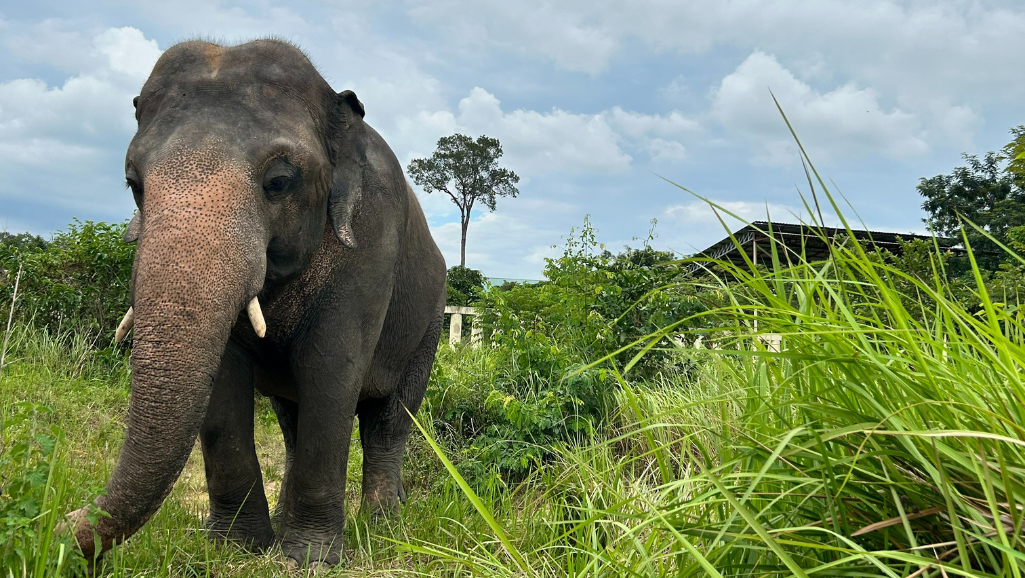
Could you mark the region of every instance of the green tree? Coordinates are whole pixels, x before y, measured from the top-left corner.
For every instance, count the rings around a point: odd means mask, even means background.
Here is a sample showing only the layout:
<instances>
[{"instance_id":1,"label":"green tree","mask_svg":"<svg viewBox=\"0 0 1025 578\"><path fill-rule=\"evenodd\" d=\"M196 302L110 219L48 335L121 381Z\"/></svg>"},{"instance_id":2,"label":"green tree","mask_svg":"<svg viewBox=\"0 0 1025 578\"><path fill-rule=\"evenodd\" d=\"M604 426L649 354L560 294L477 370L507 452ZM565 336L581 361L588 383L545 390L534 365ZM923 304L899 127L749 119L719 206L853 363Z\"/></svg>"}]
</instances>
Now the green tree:
<instances>
[{"instance_id":1,"label":"green tree","mask_svg":"<svg viewBox=\"0 0 1025 578\"><path fill-rule=\"evenodd\" d=\"M461 266L453 266L447 272L448 305L471 305L478 300L485 287L486 279L481 271Z\"/></svg>"},{"instance_id":2,"label":"green tree","mask_svg":"<svg viewBox=\"0 0 1025 578\"><path fill-rule=\"evenodd\" d=\"M1020 125L1009 130L1015 138L1001 150L1002 156L1008 160L1008 165L1006 170L1017 187L1025 189L1025 125Z\"/></svg>"},{"instance_id":3,"label":"green tree","mask_svg":"<svg viewBox=\"0 0 1025 578\"><path fill-rule=\"evenodd\" d=\"M503 153L499 140L482 135L475 140L459 133L439 139L436 150L431 157L412 160L406 169L414 181L428 193L436 191L444 192L460 210L461 230L460 266L465 267L466 236L472 209L478 201L494 212L498 196L517 197L518 189L514 186L520 179L513 171L498 166L498 160Z\"/></svg>"},{"instance_id":4,"label":"green tree","mask_svg":"<svg viewBox=\"0 0 1025 578\"><path fill-rule=\"evenodd\" d=\"M4 231L0 233L0 247L4 247L0 251L31 251L44 249L48 244L42 237L28 233L22 233L14 234Z\"/></svg>"},{"instance_id":5,"label":"green tree","mask_svg":"<svg viewBox=\"0 0 1025 578\"><path fill-rule=\"evenodd\" d=\"M983 266L990 270L997 269L1004 256L995 244L971 226L963 226L963 220L971 221L997 240L1006 244L1008 231L1013 227L1025 225L1025 158L1017 158L1025 149L1025 125L1010 130L1015 139L999 152L987 152L981 159L975 155L964 154L965 166L955 168L950 174L921 179L916 189L925 198L922 207L929 214L926 220L939 234L960 237L963 229Z\"/></svg>"}]
</instances>

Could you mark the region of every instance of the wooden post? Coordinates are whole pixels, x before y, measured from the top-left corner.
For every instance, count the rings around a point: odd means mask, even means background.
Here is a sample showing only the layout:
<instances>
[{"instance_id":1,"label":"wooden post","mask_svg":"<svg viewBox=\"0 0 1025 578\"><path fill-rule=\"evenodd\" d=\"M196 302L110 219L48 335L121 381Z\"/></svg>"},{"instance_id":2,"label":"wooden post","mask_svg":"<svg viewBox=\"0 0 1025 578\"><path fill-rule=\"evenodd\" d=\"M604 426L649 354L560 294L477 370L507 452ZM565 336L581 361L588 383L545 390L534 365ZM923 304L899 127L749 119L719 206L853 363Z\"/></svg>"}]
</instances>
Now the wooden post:
<instances>
[{"instance_id":1,"label":"wooden post","mask_svg":"<svg viewBox=\"0 0 1025 578\"><path fill-rule=\"evenodd\" d=\"M756 234L752 238L752 262L753 266L757 267L757 239ZM753 330L756 334L758 330L758 321L757 323L758 310L754 308L753 313ZM753 269L752 274L756 273Z\"/></svg>"}]
</instances>

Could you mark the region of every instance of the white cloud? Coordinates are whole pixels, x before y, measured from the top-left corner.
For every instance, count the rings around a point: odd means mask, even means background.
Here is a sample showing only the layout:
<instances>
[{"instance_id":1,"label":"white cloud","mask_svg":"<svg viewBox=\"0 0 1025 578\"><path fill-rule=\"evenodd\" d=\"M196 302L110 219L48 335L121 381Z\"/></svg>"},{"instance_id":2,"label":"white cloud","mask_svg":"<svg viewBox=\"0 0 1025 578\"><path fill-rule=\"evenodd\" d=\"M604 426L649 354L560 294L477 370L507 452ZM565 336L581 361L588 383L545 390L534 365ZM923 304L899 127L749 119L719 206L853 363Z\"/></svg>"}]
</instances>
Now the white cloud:
<instances>
[{"instance_id":1,"label":"white cloud","mask_svg":"<svg viewBox=\"0 0 1025 578\"><path fill-rule=\"evenodd\" d=\"M40 80L24 78L0 83L0 141L10 142L20 138L59 135L78 144L101 137L114 127L120 132L134 131L134 114L131 103L161 52L154 41L145 39L138 29L125 27L108 29L94 36L92 54L97 57L90 60L88 66L69 78L60 86L50 86ZM77 46L69 46L69 50L75 51Z\"/></svg>"},{"instance_id":2,"label":"white cloud","mask_svg":"<svg viewBox=\"0 0 1025 578\"><path fill-rule=\"evenodd\" d=\"M128 27L103 29L85 43L79 34L65 32L53 22L39 26L35 32L53 32L51 40L36 37L33 41L48 48L35 56L53 66L78 66L77 70L60 85L50 85L38 79L22 78L0 83L0 170L11 176L0 188L0 196L17 198L26 196L22 179L30 180L41 170L53 186L44 191L37 191L33 198L36 202L86 207L101 201L110 204L110 191L104 191L98 196L88 195L80 183L116 181L117 175L102 174L108 169L112 154L122 154L135 128L132 101L160 53L155 41L146 39L138 29ZM126 207L131 204L127 196L123 195Z\"/></svg>"},{"instance_id":3,"label":"white cloud","mask_svg":"<svg viewBox=\"0 0 1025 578\"><path fill-rule=\"evenodd\" d=\"M550 58L561 68L595 74L604 70L609 60L619 47L620 41L604 29L603 23L582 15L571 6L569 11L561 4L536 1L486 3L432 0L411 2L409 6L410 15L415 21L429 23L443 30L447 39L464 44L471 50L477 50L495 44L513 53L526 54L542 54Z\"/></svg>"},{"instance_id":4,"label":"white cloud","mask_svg":"<svg viewBox=\"0 0 1025 578\"><path fill-rule=\"evenodd\" d=\"M96 65L96 57L91 35L76 28L72 23L59 19L47 19L27 28L16 23L5 23L3 38L3 46L12 55L24 61L52 66L67 72L77 72Z\"/></svg>"},{"instance_id":5,"label":"white cloud","mask_svg":"<svg viewBox=\"0 0 1025 578\"><path fill-rule=\"evenodd\" d=\"M523 110L504 111L498 98L481 87L476 87L458 103L457 112L423 110L413 115L398 115L394 127L385 131L398 137L389 141L403 158L403 151L409 151L406 159L431 155L438 137L458 132L473 135L486 134L500 139L505 155L502 162L524 177L548 173L587 174L615 174L629 170L635 154L649 155L652 159L680 161L685 157L685 147L678 139L692 139L701 132L700 124L676 111L663 115L650 115L627 111L617 107L595 114L578 114L555 108L547 112Z\"/></svg>"},{"instance_id":6,"label":"white cloud","mask_svg":"<svg viewBox=\"0 0 1025 578\"><path fill-rule=\"evenodd\" d=\"M35 24L0 22L0 43L10 56L4 63L13 73L0 82L0 169L9 177L0 186L0 199L44 199L63 217L72 209L91 218L108 218L110 198L130 208L130 196L116 187L124 151L134 126L130 103L159 48L151 38L184 38L212 30L228 43L273 34L298 41L337 90L353 88L367 106L367 120L383 134L402 162L433 152L437 138L456 131L500 137L507 154L502 162L522 175L521 198L502 204L496 214L476 215L470 234L471 264L497 275L534 276L550 246L587 212L600 217L612 238L627 238L669 202L660 182L637 165L716 196L733 199L782 198L797 171L738 166L737 154L767 164L790 165L797 159L791 139L767 92L773 88L816 161L832 159L848 174L904 171L861 196L889 215L901 193L907 218L917 221L913 187L920 166L937 166L971 146L983 113L1025 97L1025 77L1014 74L1017 55L1025 53L1025 14L1012 1L918 0L723 0L716 3L510 0L502 4L450 0L412 0L403 4L282 4L277 0L246 4L185 0L181 3L126 4L130 16L90 10L87 23L48 20ZM722 237L715 218L692 207L664 214L663 242L674 225L687 236L675 240L678 250ZM450 233L455 209L445 197L425 194L423 204L451 259L458 256L458 236ZM755 219L764 217L763 202L734 207ZM143 29L95 27L131 17ZM577 203L564 210L527 202L541 201ZM792 220L784 205L772 205L773 218ZM861 156L876 153L905 162L887 163Z\"/></svg>"},{"instance_id":7,"label":"white cloud","mask_svg":"<svg viewBox=\"0 0 1025 578\"><path fill-rule=\"evenodd\" d=\"M687 158L686 148L680 143L676 141L670 141L660 138L654 138L649 141L648 148L653 161L660 161L673 162L682 161Z\"/></svg>"},{"instance_id":8,"label":"white cloud","mask_svg":"<svg viewBox=\"0 0 1025 578\"><path fill-rule=\"evenodd\" d=\"M312 34L320 32L319 23L308 21L298 14L290 4L286 7L274 6L274 2L262 1L239 3L231 3L218 0L177 0L173 2L136 2L138 8L163 27L176 30L187 35L177 37L181 39L204 38L220 43L239 43L262 37L275 37L291 39L307 38Z\"/></svg>"},{"instance_id":9,"label":"white cloud","mask_svg":"<svg viewBox=\"0 0 1025 578\"><path fill-rule=\"evenodd\" d=\"M475 87L466 98L460 100L457 113L445 111L429 112L424 111L412 116L400 116L396 122L397 133L406 136L398 143L416 151L415 156L429 156L433 150L437 138L456 132L463 132L474 136L484 134L498 138L502 143L504 154L503 163L524 176L555 172L578 173L613 173L625 171L633 158L619 147L619 136L603 115L577 114L558 109L545 113L529 110L502 111L500 100L484 89Z\"/></svg>"},{"instance_id":10,"label":"white cloud","mask_svg":"<svg viewBox=\"0 0 1025 578\"><path fill-rule=\"evenodd\" d=\"M686 117L678 111L673 111L665 115L650 115L627 111L617 106L605 114L610 124L626 135L635 138L649 135L672 136L678 136L701 131L701 126L697 121Z\"/></svg>"},{"instance_id":11,"label":"white cloud","mask_svg":"<svg viewBox=\"0 0 1025 578\"><path fill-rule=\"evenodd\" d=\"M1018 55L1025 54L1025 13L1020 2L1005 0L936 0L931 2L899 0L763 0L722 0L714 3L599 0L567 0L553 4L544 0L513 0L497 3L452 0L413 0L406 6L415 22L435 32L447 46L461 46L465 55L492 49L551 62L563 69L597 76L608 71L624 53L641 45L653 50L688 55L710 53L721 49L771 55L786 66L787 81L802 99L797 105L783 101L788 111L813 126L800 134L819 140L820 152L833 155L861 154L874 148L890 158L915 159L940 145L970 150L984 110L995 105L1014 106L1025 97L1025 76L1015 74ZM790 164L795 158L792 146L775 139L761 143L754 160L766 164ZM779 117L772 108L765 108L764 84L741 93L755 98L755 104L734 103L733 114L743 114L742 105L768 123ZM660 90L661 99L675 104L691 97L687 78L679 75ZM821 117L834 112L846 115L826 131ZM801 82L812 94L800 95ZM740 123L750 131L750 116ZM823 143L819 137L828 135L833 142ZM658 146L644 141L642 149Z\"/></svg>"},{"instance_id":12,"label":"white cloud","mask_svg":"<svg viewBox=\"0 0 1025 578\"><path fill-rule=\"evenodd\" d=\"M112 71L126 74L137 79L144 79L148 76L161 53L155 40L147 40L141 31L135 28L127 27L107 29L95 37L94 44L98 52L106 56L109 60L109 66Z\"/></svg>"},{"instance_id":13,"label":"white cloud","mask_svg":"<svg viewBox=\"0 0 1025 578\"><path fill-rule=\"evenodd\" d=\"M963 141L975 118L965 107L939 107L935 113L945 118L933 124L934 130L926 131L923 115L896 108L885 110L876 91L847 84L826 92L820 92L798 79L771 55L756 50L732 73L724 78L714 94L711 114L728 129L752 138L763 147L755 159L766 164L783 165L800 162L792 138L776 108L769 91L776 97L797 133L815 161L826 161L847 155L864 155L878 152L897 159L919 158L928 153L933 144L953 140Z\"/></svg>"},{"instance_id":14,"label":"white cloud","mask_svg":"<svg viewBox=\"0 0 1025 578\"><path fill-rule=\"evenodd\" d=\"M666 101L672 103L679 103L693 98L693 91L685 76L679 75L667 84L659 89L659 96Z\"/></svg>"},{"instance_id":15,"label":"white cloud","mask_svg":"<svg viewBox=\"0 0 1025 578\"><path fill-rule=\"evenodd\" d=\"M554 223L579 213L579 209L572 205L548 199L522 197L502 204L498 211L481 213L472 220L468 228L466 266L484 271L489 277L537 279L546 257L556 256L560 250L551 247L566 231L553 228ZM460 237L461 231L459 222L449 222L431 227L433 236L446 258L448 267L459 264Z\"/></svg>"},{"instance_id":16,"label":"white cloud","mask_svg":"<svg viewBox=\"0 0 1025 578\"><path fill-rule=\"evenodd\" d=\"M500 3L458 1L414 0L408 9L417 22L440 29L448 42L463 42L470 50L489 45L550 59L564 69L596 74L605 70L620 48L630 43L644 43L658 50L697 54L722 45L750 49L755 41L762 50L803 60L799 68L804 78L825 73L823 62L860 83L921 97L952 90L963 96L972 95L990 100L1015 101L1013 94L994 94L986 87L1003 82L1011 92L1020 95L1025 78L1008 78L1017 56L1025 52L1025 14L1018 3L1007 1L967 2L960 0L938 0L931 2L892 0L769 0L753 3L747 0L722 0L712 3L681 2L669 3L659 0L568 0L556 3L539 0L512 0Z\"/></svg>"},{"instance_id":17,"label":"white cloud","mask_svg":"<svg viewBox=\"0 0 1025 578\"><path fill-rule=\"evenodd\" d=\"M682 224L712 223L719 224L717 214L729 223L739 224L770 219L782 222L800 222L809 220L809 215L804 209L776 203L720 200L713 200L716 206L702 200L695 200L686 203L676 204L670 206L665 209L665 215L675 222Z\"/></svg>"},{"instance_id":18,"label":"white cloud","mask_svg":"<svg viewBox=\"0 0 1025 578\"><path fill-rule=\"evenodd\" d=\"M393 119L400 115L410 115L422 111L435 111L443 108L448 104L443 83L422 69L421 62L433 60L428 47L406 44L412 40L379 34L365 17L351 11L331 17L331 33L334 38L314 54L314 60L321 72L336 90L350 89L354 91L366 106L367 121L384 132L390 143L392 135L386 134L394 128Z\"/></svg>"}]
</instances>

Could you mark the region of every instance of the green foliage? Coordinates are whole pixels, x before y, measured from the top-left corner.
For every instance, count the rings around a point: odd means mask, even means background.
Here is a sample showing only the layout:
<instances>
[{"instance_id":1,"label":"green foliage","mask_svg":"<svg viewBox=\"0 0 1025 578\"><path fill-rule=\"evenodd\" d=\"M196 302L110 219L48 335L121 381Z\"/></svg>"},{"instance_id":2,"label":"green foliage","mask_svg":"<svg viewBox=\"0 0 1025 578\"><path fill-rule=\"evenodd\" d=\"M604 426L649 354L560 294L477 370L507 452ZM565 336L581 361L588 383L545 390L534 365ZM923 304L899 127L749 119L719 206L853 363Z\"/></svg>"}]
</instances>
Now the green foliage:
<instances>
[{"instance_id":1,"label":"green foliage","mask_svg":"<svg viewBox=\"0 0 1025 578\"><path fill-rule=\"evenodd\" d=\"M652 385L619 379L608 424L583 442L555 446L554 456L512 495L526 495L519 509L496 503L495 511L522 511L488 523L492 531L453 552L436 543L415 546L447 566L471 566L473 575L520 576L524 565L538 576L914 576L1019 577L1025 570L1025 522L1020 504L1025 503L1025 415L1021 410L1025 369L1025 323L1017 308L992 301L978 266L972 266L973 287L954 287L943 270L949 256L921 242L906 243L900 256L874 252L849 238L836 240L829 260L751 270L722 262L732 282L721 287L725 297L715 311L725 330L719 349L697 353L696 375L686 383L674 377ZM758 331L782 334L782 351L768 351L752 331L757 322ZM482 547L501 542L508 555ZM502 539L514 527L518 532L513 540Z\"/></svg>"},{"instance_id":2,"label":"green foliage","mask_svg":"<svg viewBox=\"0 0 1025 578\"><path fill-rule=\"evenodd\" d=\"M1006 173L1010 176L1015 186L1021 189L1025 189L1025 125L1016 126L1009 130L1013 136L1013 140L1002 149L1001 154L1008 162L1006 169Z\"/></svg>"},{"instance_id":3,"label":"green foliage","mask_svg":"<svg viewBox=\"0 0 1025 578\"><path fill-rule=\"evenodd\" d=\"M684 318L707 310L715 291L688 283L678 283L683 269L671 254L654 250L646 241L642 248L614 254L597 242L594 227L587 221L567 238L562 256L547 261L544 282L526 285L512 284L483 293L477 303L489 347L439 355L460 355L458 362L436 364L428 394L440 430L447 424L467 449L467 459L459 465L474 480L485 480L497 470L511 479L521 479L554 456L558 446L583 443L608 426L612 398L619 385L606 369L584 366L611 354L618 360L627 360L641 349L635 342ZM660 346L652 350L630 372L639 379L651 379L661 374L682 375L693 368L688 357L669 345L669 339L660 339Z\"/></svg>"},{"instance_id":4,"label":"green foliage","mask_svg":"<svg viewBox=\"0 0 1025 578\"><path fill-rule=\"evenodd\" d=\"M22 268L16 312L18 319L25 321L32 319L36 327L45 327L55 334L64 329L73 329L93 336L99 346L105 347L113 337L113 332L129 305L129 288L135 247L122 241L126 225L77 220L65 230L57 233L49 243L38 243L35 238L19 235L0 239L0 303L10 304L18 269Z\"/></svg>"},{"instance_id":5,"label":"green foliage","mask_svg":"<svg viewBox=\"0 0 1025 578\"><path fill-rule=\"evenodd\" d=\"M695 318L693 322L705 327L714 327L713 319L695 317L723 298L719 289L693 281L681 283L685 268L672 254L651 249L649 242L654 238L652 230L641 248L614 254L596 240L596 231L587 218L581 229L570 231L562 256L546 260L545 275L547 281L537 284L513 286L507 290L489 292L482 301L484 326L498 330L500 344L504 334L514 335L514 329L525 329L543 335L573 350L581 362L588 362L603 358L628 347L618 358L627 359L638 352L641 346L637 341L683 319ZM635 371L645 377L652 377L660 371L674 368L679 356L670 354L669 349L661 348L652 352Z\"/></svg>"},{"instance_id":6,"label":"green foliage","mask_svg":"<svg viewBox=\"0 0 1025 578\"><path fill-rule=\"evenodd\" d=\"M23 251L32 251L45 249L47 243L42 237L25 233L14 234L4 231L0 233L0 246L4 246L14 250Z\"/></svg>"},{"instance_id":7,"label":"green foliage","mask_svg":"<svg viewBox=\"0 0 1025 578\"><path fill-rule=\"evenodd\" d=\"M447 305L469 306L475 303L484 291L487 280L481 271L457 265L449 268L446 279L448 296Z\"/></svg>"},{"instance_id":8,"label":"green foliage","mask_svg":"<svg viewBox=\"0 0 1025 578\"><path fill-rule=\"evenodd\" d=\"M414 181L428 192L440 191L450 195L457 206L470 208L478 201L493 211L499 196L515 196L519 193L514 185L520 178L512 171L498 167L497 161L503 154L500 142L496 139L482 135L475 140L461 133L439 138L435 153L428 159L414 159L409 165L408 170Z\"/></svg>"},{"instance_id":9,"label":"green foliage","mask_svg":"<svg viewBox=\"0 0 1025 578\"><path fill-rule=\"evenodd\" d=\"M59 457L58 444L64 443L61 430L40 420L39 415L52 412L50 408L24 401L9 408L0 408L0 569L18 569L20 575L41 577L55 575L71 567L82 567L83 560L74 554L74 542L66 535L56 535L54 529L60 514L57 505L62 495L67 492L67 479L60 475L58 461Z\"/></svg>"},{"instance_id":10,"label":"green foliage","mask_svg":"<svg viewBox=\"0 0 1025 578\"><path fill-rule=\"evenodd\" d=\"M925 199L922 206L929 216L925 220L937 233L960 238L963 231L976 251L976 260L987 270L996 270L1005 257L995 241L1006 244L1008 229L1025 224L1025 157L1017 158L1025 148L1025 125L1010 130L1015 138L1000 153L988 152L980 159L974 155L964 154L965 166L955 168L950 174L921 179L916 189ZM964 224L965 219L982 228L984 233Z\"/></svg>"}]
</instances>

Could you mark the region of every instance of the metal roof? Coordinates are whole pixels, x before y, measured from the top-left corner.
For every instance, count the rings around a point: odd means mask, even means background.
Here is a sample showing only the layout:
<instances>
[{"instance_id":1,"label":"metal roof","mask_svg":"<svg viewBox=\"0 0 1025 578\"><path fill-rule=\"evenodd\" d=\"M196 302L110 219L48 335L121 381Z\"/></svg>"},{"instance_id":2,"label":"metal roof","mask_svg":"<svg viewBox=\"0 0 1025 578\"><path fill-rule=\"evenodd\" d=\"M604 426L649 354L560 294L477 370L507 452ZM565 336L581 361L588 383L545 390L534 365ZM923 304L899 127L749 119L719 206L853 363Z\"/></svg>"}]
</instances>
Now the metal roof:
<instances>
[{"instance_id":1,"label":"metal roof","mask_svg":"<svg viewBox=\"0 0 1025 578\"><path fill-rule=\"evenodd\" d=\"M737 242L728 237L691 256L691 258L703 257L717 260L727 260L737 265L745 265L745 258L738 250L738 243L748 258L758 263L770 263L772 257L769 233L776 239L779 258L785 262L784 247L794 261L802 254L808 262L821 261L829 257L829 244L836 235L852 236L862 242L898 255L903 252L898 239L905 242L915 239L922 239L930 242L934 239L940 247L959 253L964 252L958 239L915 234L860 230L851 230L802 224L755 221L734 232L733 237ZM689 265L689 273L710 266L705 262L694 262Z\"/></svg>"}]
</instances>

